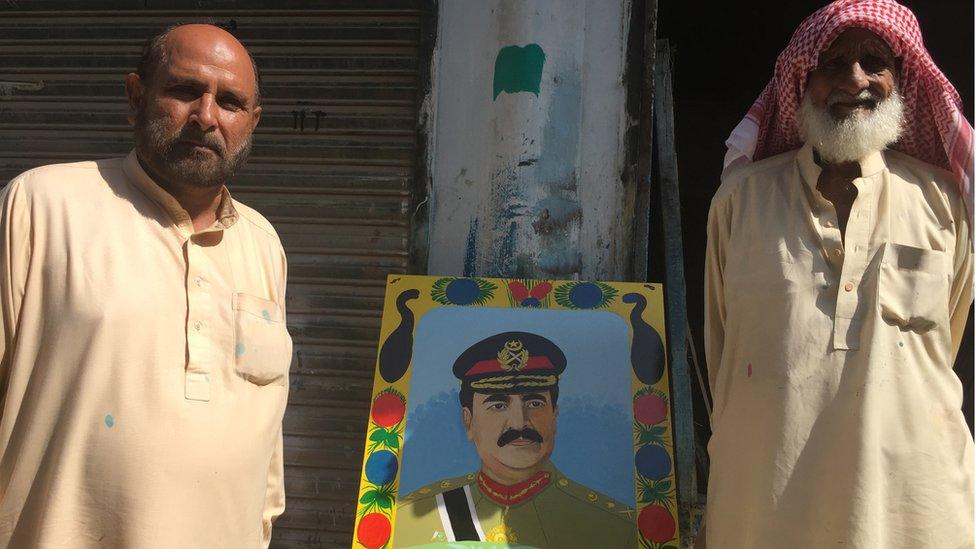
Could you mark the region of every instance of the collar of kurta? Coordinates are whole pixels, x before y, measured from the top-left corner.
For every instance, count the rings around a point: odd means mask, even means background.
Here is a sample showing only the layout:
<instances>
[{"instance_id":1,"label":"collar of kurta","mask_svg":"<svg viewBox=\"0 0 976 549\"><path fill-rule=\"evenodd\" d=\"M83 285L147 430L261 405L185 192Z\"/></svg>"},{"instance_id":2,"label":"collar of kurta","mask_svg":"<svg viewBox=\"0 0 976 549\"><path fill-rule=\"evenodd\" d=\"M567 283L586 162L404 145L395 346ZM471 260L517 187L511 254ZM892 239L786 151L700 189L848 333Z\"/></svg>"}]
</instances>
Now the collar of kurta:
<instances>
[{"instance_id":1,"label":"collar of kurta","mask_svg":"<svg viewBox=\"0 0 976 549\"><path fill-rule=\"evenodd\" d=\"M542 491L552 481L553 473L549 470L543 469L524 481L511 485L502 484L488 477L483 471L478 473L478 486L487 498L502 506L511 506L527 501Z\"/></svg>"},{"instance_id":2,"label":"collar of kurta","mask_svg":"<svg viewBox=\"0 0 976 549\"><path fill-rule=\"evenodd\" d=\"M134 150L128 154L123 163L123 169L130 182L161 208L170 218L180 231L188 235L227 230L237 222L239 215L234 206L233 200L226 186L221 186L221 198L217 211L215 224L201 231L195 231L189 214L174 197L156 183L146 172L141 165Z\"/></svg>"},{"instance_id":3,"label":"collar of kurta","mask_svg":"<svg viewBox=\"0 0 976 549\"><path fill-rule=\"evenodd\" d=\"M816 191L818 182L822 169L817 163L815 159L813 146L808 142L799 151L797 158L798 165L802 178L811 191ZM884 159L884 154L880 151L875 151L859 161L861 172L860 178L871 178L887 169L887 165Z\"/></svg>"}]
</instances>

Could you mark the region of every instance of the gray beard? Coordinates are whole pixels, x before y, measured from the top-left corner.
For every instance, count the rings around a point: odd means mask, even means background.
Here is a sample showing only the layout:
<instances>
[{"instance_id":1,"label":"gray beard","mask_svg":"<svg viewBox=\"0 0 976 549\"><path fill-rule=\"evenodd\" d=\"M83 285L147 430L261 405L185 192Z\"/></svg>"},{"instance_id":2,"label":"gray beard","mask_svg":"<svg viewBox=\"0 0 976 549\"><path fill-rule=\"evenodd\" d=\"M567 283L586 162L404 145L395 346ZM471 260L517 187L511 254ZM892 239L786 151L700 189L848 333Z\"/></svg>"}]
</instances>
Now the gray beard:
<instances>
[{"instance_id":1,"label":"gray beard","mask_svg":"<svg viewBox=\"0 0 976 549\"><path fill-rule=\"evenodd\" d=\"M889 97L878 102L872 112L865 114L857 112L842 120L836 120L826 109L813 105L809 95L805 95L798 113L800 125L800 136L806 142L811 143L823 159L829 163L856 162L875 152L881 151L900 139L904 122L904 104L897 90L893 90ZM864 89L857 99L872 99L868 91ZM832 103L828 97L828 105Z\"/></svg>"},{"instance_id":2,"label":"gray beard","mask_svg":"<svg viewBox=\"0 0 976 549\"><path fill-rule=\"evenodd\" d=\"M170 135L166 133L162 120L158 118L147 121L141 112L136 117L135 130L136 147L144 161L163 178L170 182L177 182L194 187L209 188L223 185L245 164L250 153L252 143L250 135L237 150L228 152L221 141L200 132L193 132L187 125L175 134ZM190 134L197 141L202 141L216 153L216 157L194 150L188 150L178 142L183 134Z\"/></svg>"}]
</instances>

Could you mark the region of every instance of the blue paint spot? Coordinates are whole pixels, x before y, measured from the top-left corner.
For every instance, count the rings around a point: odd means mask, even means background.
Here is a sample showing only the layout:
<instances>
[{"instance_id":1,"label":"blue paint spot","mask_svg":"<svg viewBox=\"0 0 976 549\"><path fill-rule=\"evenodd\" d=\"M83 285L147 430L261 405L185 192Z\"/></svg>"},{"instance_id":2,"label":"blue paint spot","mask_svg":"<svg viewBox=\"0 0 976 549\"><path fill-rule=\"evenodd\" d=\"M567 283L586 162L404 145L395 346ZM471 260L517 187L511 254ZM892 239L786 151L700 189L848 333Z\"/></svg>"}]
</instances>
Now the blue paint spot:
<instances>
[{"instance_id":1,"label":"blue paint spot","mask_svg":"<svg viewBox=\"0 0 976 549\"><path fill-rule=\"evenodd\" d=\"M267 309L263 309L265 310L262 310L262 318L268 322L271 322L271 317L269 312Z\"/></svg>"},{"instance_id":2,"label":"blue paint spot","mask_svg":"<svg viewBox=\"0 0 976 549\"><path fill-rule=\"evenodd\" d=\"M578 284L571 289L569 293L569 299L574 305L582 309L588 309L596 307L602 302L604 296L602 290L595 284L586 282Z\"/></svg>"},{"instance_id":3,"label":"blue paint spot","mask_svg":"<svg viewBox=\"0 0 976 549\"><path fill-rule=\"evenodd\" d=\"M109 414L105 416L104 421L105 425L109 428L113 427L115 423L113 416Z\"/></svg>"},{"instance_id":4,"label":"blue paint spot","mask_svg":"<svg viewBox=\"0 0 976 549\"><path fill-rule=\"evenodd\" d=\"M580 272L582 260L580 253L566 245L555 245L541 252L539 256L538 263L539 267L544 271L552 275L562 276Z\"/></svg>"},{"instance_id":5,"label":"blue paint spot","mask_svg":"<svg viewBox=\"0 0 976 549\"><path fill-rule=\"evenodd\" d=\"M539 299L533 297L529 297L521 302L521 306L526 307L535 307L537 308L541 306L541 303Z\"/></svg>"},{"instance_id":6,"label":"blue paint spot","mask_svg":"<svg viewBox=\"0 0 976 549\"><path fill-rule=\"evenodd\" d=\"M645 477L652 480L662 480L670 474L672 467L671 459L667 452L663 447L651 444L642 447L637 453L635 457L635 464L638 472Z\"/></svg>"},{"instance_id":7,"label":"blue paint spot","mask_svg":"<svg viewBox=\"0 0 976 549\"><path fill-rule=\"evenodd\" d=\"M478 219L474 218L470 224L467 238L463 270L463 274L466 278L474 275L476 267L478 225Z\"/></svg>"},{"instance_id":8,"label":"blue paint spot","mask_svg":"<svg viewBox=\"0 0 976 549\"><path fill-rule=\"evenodd\" d=\"M445 289L445 295L450 302L457 305L468 305L476 301L480 296L480 289L477 283L473 280L465 278L459 278L450 282Z\"/></svg>"},{"instance_id":9,"label":"blue paint spot","mask_svg":"<svg viewBox=\"0 0 976 549\"><path fill-rule=\"evenodd\" d=\"M518 273L514 272L514 263L516 243L516 233L517 225L515 221L511 221L508 226L505 236L498 246L495 263L492 267L492 275L500 277L517 276L524 276L524 273Z\"/></svg>"},{"instance_id":10,"label":"blue paint spot","mask_svg":"<svg viewBox=\"0 0 976 549\"><path fill-rule=\"evenodd\" d=\"M242 343L237 343L235 346L235 355L237 356L241 356L246 353L246 348L244 344Z\"/></svg>"},{"instance_id":11,"label":"blue paint spot","mask_svg":"<svg viewBox=\"0 0 976 549\"><path fill-rule=\"evenodd\" d=\"M398 469L398 464L396 456L393 453L386 450L380 450L372 454L367 460L365 467L365 474L368 481L376 485L384 485L390 483L395 479Z\"/></svg>"}]
</instances>

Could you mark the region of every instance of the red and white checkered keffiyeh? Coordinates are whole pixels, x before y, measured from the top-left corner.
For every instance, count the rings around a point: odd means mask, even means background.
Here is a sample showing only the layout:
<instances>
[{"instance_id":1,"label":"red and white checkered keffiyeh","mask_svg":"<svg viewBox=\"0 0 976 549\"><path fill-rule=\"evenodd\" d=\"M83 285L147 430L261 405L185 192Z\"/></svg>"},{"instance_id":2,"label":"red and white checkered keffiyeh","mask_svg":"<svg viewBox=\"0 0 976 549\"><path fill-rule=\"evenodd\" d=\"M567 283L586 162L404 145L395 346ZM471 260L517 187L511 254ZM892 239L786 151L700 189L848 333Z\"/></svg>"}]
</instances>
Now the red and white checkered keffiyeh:
<instances>
[{"instance_id":1,"label":"red and white checkered keffiyeh","mask_svg":"<svg viewBox=\"0 0 976 549\"><path fill-rule=\"evenodd\" d=\"M962 113L961 100L957 91L938 68L924 47L918 22L909 9L891 0L836 0L803 20L786 48L777 59L772 79L726 142L725 168L758 160L800 147L798 112L809 72L816 68L819 56L846 29L856 27L867 29L882 37L902 63L898 88L905 105L905 130L900 140L890 148L950 171L956 176L960 191L972 216L973 146L973 129Z\"/></svg>"}]
</instances>

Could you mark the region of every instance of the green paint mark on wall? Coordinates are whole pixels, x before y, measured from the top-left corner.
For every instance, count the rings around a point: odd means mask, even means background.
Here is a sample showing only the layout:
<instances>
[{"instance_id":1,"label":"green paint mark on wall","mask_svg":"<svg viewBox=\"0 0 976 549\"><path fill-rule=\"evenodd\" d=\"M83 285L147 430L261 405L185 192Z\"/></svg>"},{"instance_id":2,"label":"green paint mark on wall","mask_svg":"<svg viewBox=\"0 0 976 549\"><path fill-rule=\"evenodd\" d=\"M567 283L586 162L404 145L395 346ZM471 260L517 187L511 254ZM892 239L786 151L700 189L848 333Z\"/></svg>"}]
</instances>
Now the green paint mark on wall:
<instances>
[{"instance_id":1,"label":"green paint mark on wall","mask_svg":"<svg viewBox=\"0 0 976 549\"><path fill-rule=\"evenodd\" d=\"M542 72L545 60L545 53L538 44L529 44L523 47L517 46L507 46L499 50L495 62L493 84L493 101L501 92L514 93L525 91L539 95Z\"/></svg>"}]
</instances>

